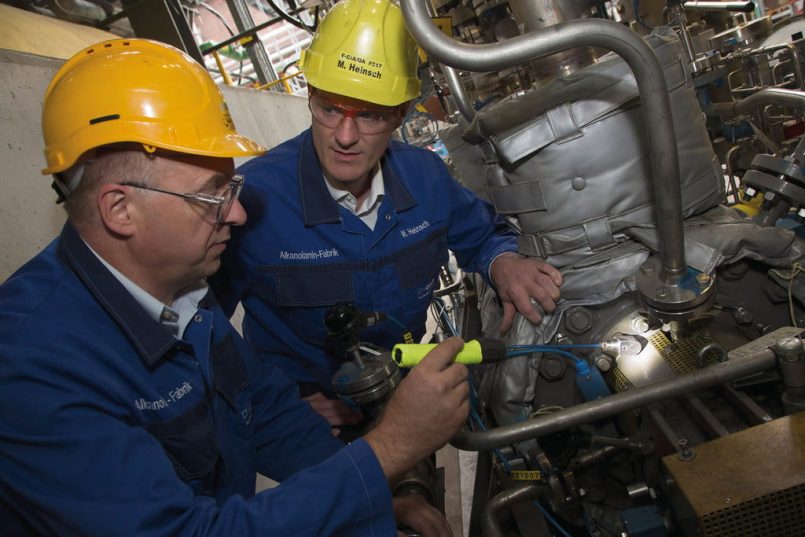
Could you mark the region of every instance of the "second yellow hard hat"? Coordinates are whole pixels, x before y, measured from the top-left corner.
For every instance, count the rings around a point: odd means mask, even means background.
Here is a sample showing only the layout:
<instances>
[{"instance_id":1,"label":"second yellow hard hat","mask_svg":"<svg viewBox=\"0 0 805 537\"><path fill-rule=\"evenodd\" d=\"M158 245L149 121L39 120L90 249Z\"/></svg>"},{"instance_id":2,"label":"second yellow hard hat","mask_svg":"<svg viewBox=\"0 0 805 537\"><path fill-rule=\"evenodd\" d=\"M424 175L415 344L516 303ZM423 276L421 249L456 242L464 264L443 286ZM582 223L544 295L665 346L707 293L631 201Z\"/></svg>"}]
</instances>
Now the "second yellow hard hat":
<instances>
[{"instance_id":1,"label":"second yellow hard hat","mask_svg":"<svg viewBox=\"0 0 805 537\"><path fill-rule=\"evenodd\" d=\"M407 30L399 5L391 0L340 0L321 21L308 49L303 52L299 63L309 84L321 90L381 105L396 106L419 96L421 83L417 75L417 45Z\"/></svg>"}]
</instances>

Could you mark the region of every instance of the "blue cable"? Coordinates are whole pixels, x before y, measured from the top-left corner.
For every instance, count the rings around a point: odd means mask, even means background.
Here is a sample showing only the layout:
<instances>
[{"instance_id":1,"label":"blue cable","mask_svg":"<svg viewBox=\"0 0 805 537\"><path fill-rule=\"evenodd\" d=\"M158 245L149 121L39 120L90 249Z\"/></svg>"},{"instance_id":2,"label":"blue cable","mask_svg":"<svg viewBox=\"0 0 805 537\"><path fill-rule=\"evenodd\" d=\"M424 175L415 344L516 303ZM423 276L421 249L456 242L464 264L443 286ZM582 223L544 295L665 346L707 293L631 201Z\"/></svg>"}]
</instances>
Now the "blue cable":
<instances>
[{"instance_id":1,"label":"blue cable","mask_svg":"<svg viewBox=\"0 0 805 537\"><path fill-rule=\"evenodd\" d=\"M476 422L479 428L483 431L487 429L475 407L478 400L476 390L472 379L468 377L468 382L470 389L470 413L472 420ZM555 519L542 505L537 499L532 502L538 508L553 527L564 537L572 537L559 524ZM499 448L494 448L493 451L495 455L499 460L503 466L504 470L509 474L512 469L509 461Z\"/></svg>"},{"instance_id":2,"label":"blue cable","mask_svg":"<svg viewBox=\"0 0 805 537\"><path fill-rule=\"evenodd\" d=\"M563 529L555 519L542 505L538 500L534 500L533 503L542 513L549 522L558 531L565 537L571 537L569 533Z\"/></svg>"},{"instance_id":3,"label":"blue cable","mask_svg":"<svg viewBox=\"0 0 805 537\"><path fill-rule=\"evenodd\" d=\"M572 361L574 366L579 374L585 374L589 370L589 366L586 361L578 357L572 353L561 349L572 348L600 348L600 344L576 344L574 345L523 345L507 346L506 356L509 358L536 353L553 353L567 358ZM572 537L545 508L537 499L531 502L541 511L543 515L554 528L564 537ZM510 465L504 455L496 448L496 455L503 460L505 470L506 469L508 473ZM474 390L470 383L471 393L471 401L473 396ZM471 406L471 411L475 411Z\"/></svg>"},{"instance_id":4,"label":"blue cable","mask_svg":"<svg viewBox=\"0 0 805 537\"><path fill-rule=\"evenodd\" d=\"M468 382L470 390L470 414L471 418L482 431L488 430L487 429L476 409L478 402L477 393L472 378L468 377ZM508 460L499 448L494 448L493 451L502 464L507 473L511 471L511 466Z\"/></svg>"},{"instance_id":5,"label":"blue cable","mask_svg":"<svg viewBox=\"0 0 805 537\"><path fill-rule=\"evenodd\" d=\"M407 327L394 317L390 315L386 314L385 313L385 317L390 320L396 324L401 328L406 331L408 331Z\"/></svg>"},{"instance_id":6,"label":"blue cable","mask_svg":"<svg viewBox=\"0 0 805 537\"><path fill-rule=\"evenodd\" d=\"M506 354L507 358L515 357L529 354L546 352L558 354L571 360L579 373L589 369L588 363L570 352L561 349L568 348L600 348L599 344L579 344L577 345L524 345L508 346ZM478 404L478 396L472 378L468 377L470 408L470 418L480 430L487 431L486 427L476 408ZM553 527L564 537L572 537L545 508L537 499L533 503ZM493 452L507 473L512 472L511 464L499 448L494 448Z\"/></svg>"},{"instance_id":7,"label":"blue cable","mask_svg":"<svg viewBox=\"0 0 805 537\"><path fill-rule=\"evenodd\" d=\"M456 328L453 324L451 320L446 314L443 319L447 324L452 336L458 336L458 332ZM434 298L433 303L439 307L442 311L437 311L437 317L442 318L441 315L442 312L446 311L446 308L441 298Z\"/></svg>"},{"instance_id":8,"label":"blue cable","mask_svg":"<svg viewBox=\"0 0 805 537\"><path fill-rule=\"evenodd\" d=\"M507 351L506 356L509 358L536 353L552 353L562 356L571 360L578 373L586 374L589 369L589 366L586 361L569 352L552 347L540 346L517 346L519 347L512 351Z\"/></svg>"},{"instance_id":9,"label":"blue cable","mask_svg":"<svg viewBox=\"0 0 805 537\"><path fill-rule=\"evenodd\" d=\"M654 28L646 23L639 14L639 0L632 0L633 13L638 23L642 26L650 31L654 29Z\"/></svg>"}]
</instances>

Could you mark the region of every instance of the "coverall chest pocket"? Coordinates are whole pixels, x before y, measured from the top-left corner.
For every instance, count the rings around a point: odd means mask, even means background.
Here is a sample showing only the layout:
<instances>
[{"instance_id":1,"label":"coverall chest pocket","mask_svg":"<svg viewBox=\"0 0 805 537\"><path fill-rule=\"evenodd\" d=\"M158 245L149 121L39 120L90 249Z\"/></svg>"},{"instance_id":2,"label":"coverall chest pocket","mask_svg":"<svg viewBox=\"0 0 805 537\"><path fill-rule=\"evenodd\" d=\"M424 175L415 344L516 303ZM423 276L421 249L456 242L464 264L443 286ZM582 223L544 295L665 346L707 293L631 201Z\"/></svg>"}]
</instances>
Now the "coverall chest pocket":
<instances>
[{"instance_id":1,"label":"coverall chest pocket","mask_svg":"<svg viewBox=\"0 0 805 537\"><path fill-rule=\"evenodd\" d=\"M328 308L338 303L355 301L355 295L353 286L352 271L343 269L335 270L317 267L313 270L306 270L298 272L282 272L275 276L277 301L283 311L283 315L300 338L319 346L326 336L326 328L324 324L324 316Z\"/></svg>"},{"instance_id":2,"label":"coverall chest pocket","mask_svg":"<svg viewBox=\"0 0 805 537\"><path fill-rule=\"evenodd\" d=\"M252 400L248 389L249 385L248 372L231 335L227 335L222 341L214 346L213 351L214 387L229 407L228 412L235 414L231 421L233 425L233 433L243 437L250 437L254 432Z\"/></svg>"},{"instance_id":3,"label":"coverall chest pocket","mask_svg":"<svg viewBox=\"0 0 805 537\"><path fill-rule=\"evenodd\" d=\"M169 421L152 423L145 428L159 441L172 463L179 478L190 485L197 493L210 494L214 487L216 467L220 458L220 452L215 439L215 430L212 410L207 400L203 399L184 413Z\"/></svg>"},{"instance_id":4,"label":"coverall chest pocket","mask_svg":"<svg viewBox=\"0 0 805 537\"><path fill-rule=\"evenodd\" d=\"M396 267L402 288L407 289L415 288L433 282L438 274L440 267L448 262L447 244L444 235L440 235L429 238L405 250L396 263Z\"/></svg>"}]
</instances>

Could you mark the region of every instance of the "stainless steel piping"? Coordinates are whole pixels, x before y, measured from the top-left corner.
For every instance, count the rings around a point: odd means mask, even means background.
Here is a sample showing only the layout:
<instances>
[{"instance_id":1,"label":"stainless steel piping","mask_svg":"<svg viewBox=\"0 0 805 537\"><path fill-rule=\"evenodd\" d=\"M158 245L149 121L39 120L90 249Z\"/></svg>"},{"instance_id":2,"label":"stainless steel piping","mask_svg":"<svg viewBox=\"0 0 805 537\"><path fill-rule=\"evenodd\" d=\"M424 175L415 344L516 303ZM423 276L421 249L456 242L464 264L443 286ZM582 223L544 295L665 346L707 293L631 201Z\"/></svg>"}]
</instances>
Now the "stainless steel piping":
<instances>
[{"instance_id":1,"label":"stainless steel piping","mask_svg":"<svg viewBox=\"0 0 805 537\"><path fill-rule=\"evenodd\" d=\"M769 104L775 104L779 106L787 106L790 108L797 108L800 110L805 110L805 91L792 90L781 88L763 88L763 89L735 103L733 107L736 115L740 115Z\"/></svg>"},{"instance_id":2,"label":"stainless steel piping","mask_svg":"<svg viewBox=\"0 0 805 537\"><path fill-rule=\"evenodd\" d=\"M517 503L538 499L543 491L542 487L531 484L519 484L511 488L507 488L502 492L489 499L483 511L482 520L483 533L484 537L505 537L498 520L503 509Z\"/></svg>"},{"instance_id":3,"label":"stainless steel piping","mask_svg":"<svg viewBox=\"0 0 805 537\"><path fill-rule=\"evenodd\" d=\"M445 77L453 99L457 106L458 110L468 123L472 123L475 116L475 111L472 105L457 71L451 67L446 65L441 65L442 71Z\"/></svg>"},{"instance_id":4,"label":"stainless steel piping","mask_svg":"<svg viewBox=\"0 0 805 537\"><path fill-rule=\"evenodd\" d=\"M726 103L714 103L708 112L724 117L728 117L746 114L758 108L768 105L776 105L805 110L805 92L797 90L793 90L781 88L765 88L745 98L738 101Z\"/></svg>"},{"instance_id":5,"label":"stainless steel piping","mask_svg":"<svg viewBox=\"0 0 805 537\"><path fill-rule=\"evenodd\" d=\"M670 16L677 27L680 28L679 35L680 40L689 62L693 62L696 58L697 54L690 33L687 28L687 20L685 11L681 4L673 4L669 10Z\"/></svg>"},{"instance_id":6,"label":"stainless steel piping","mask_svg":"<svg viewBox=\"0 0 805 537\"><path fill-rule=\"evenodd\" d=\"M751 355L731 359L674 379L643 387L630 389L604 398L584 403L533 419L480 432L461 431L450 443L458 449L470 451L488 450L567 429L573 426L589 423L653 403L673 398L711 386L725 383L738 378L774 367L776 359L772 350L766 349Z\"/></svg>"},{"instance_id":7,"label":"stainless steel piping","mask_svg":"<svg viewBox=\"0 0 805 537\"><path fill-rule=\"evenodd\" d=\"M475 115L475 111L467 94L464 86L457 71L449 65L439 65L445 77L447 84L451 91L452 100L454 101L460 113L468 123L472 123ZM438 13L429 0L426 0L426 8L430 17L437 17Z\"/></svg>"},{"instance_id":8,"label":"stainless steel piping","mask_svg":"<svg viewBox=\"0 0 805 537\"><path fill-rule=\"evenodd\" d=\"M803 77L803 73L800 61L800 56L797 47L791 42L778 45L765 47L761 50L768 54L772 54L780 50L786 50L791 56L791 65L794 71L795 79L795 87L802 87L804 79ZM782 65L782 62L778 63L778 67ZM775 85L778 83L775 79Z\"/></svg>"},{"instance_id":9,"label":"stainless steel piping","mask_svg":"<svg viewBox=\"0 0 805 537\"><path fill-rule=\"evenodd\" d=\"M776 88L765 88L739 101L727 103L716 103L707 109L706 113L728 118L747 114L758 108L769 105L775 105L798 109L805 112L805 91ZM787 159L798 163L802 162L805 155L805 136L797 144L793 152Z\"/></svg>"},{"instance_id":10,"label":"stainless steel piping","mask_svg":"<svg viewBox=\"0 0 805 537\"><path fill-rule=\"evenodd\" d=\"M696 10L714 12L741 12L748 13L753 12L755 7L754 2L750 1L709 1L689 0L683 3L684 10Z\"/></svg>"},{"instance_id":11,"label":"stainless steel piping","mask_svg":"<svg viewBox=\"0 0 805 537\"><path fill-rule=\"evenodd\" d=\"M738 183L733 172L732 162L734 154L739 154L740 146L738 145L733 145L727 152L725 156L726 173L733 196L733 203L737 204L740 199L740 195ZM729 193L726 193L725 200L728 204L728 199Z\"/></svg>"},{"instance_id":12,"label":"stainless steel piping","mask_svg":"<svg viewBox=\"0 0 805 537\"><path fill-rule=\"evenodd\" d=\"M683 242L682 207L678 157L669 97L662 69L650 46L637 34L616 22L600 19L580 19L549 26L539 31L522 35L492 44L471 45L453 40L442 33L429 18L425 4L427 0L401 0L401 6L406 23L413 36L431 58L451 67L476 72L491 72L523 64L545 56L580 46L593 46L613 51L623 59L634 73L642 103L643 118L646 129L657 211L657 224L663 273L660 277L668 284L677 283L686 270Z\"/></svg>"}]
</instances>

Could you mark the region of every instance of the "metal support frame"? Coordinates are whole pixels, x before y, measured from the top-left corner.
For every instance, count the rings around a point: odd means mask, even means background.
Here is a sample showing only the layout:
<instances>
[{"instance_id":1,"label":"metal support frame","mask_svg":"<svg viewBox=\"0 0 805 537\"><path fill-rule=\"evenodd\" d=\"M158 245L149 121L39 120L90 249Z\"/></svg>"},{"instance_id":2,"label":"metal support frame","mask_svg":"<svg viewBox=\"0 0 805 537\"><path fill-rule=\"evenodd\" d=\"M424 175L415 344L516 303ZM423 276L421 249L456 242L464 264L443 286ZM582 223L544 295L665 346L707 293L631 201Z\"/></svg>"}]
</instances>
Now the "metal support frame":
<instances>
[{"instance_id":1,"label":"metal support frame","mask_svg":"<svg viewBox=\"0 0 805 537\"><path fill-rule=\"evenodd\" d=\"M255 39L259 39L258 34L261 31L285 20L281 17L275 17L251 28L247 29L216 44L206 48L202 53L207 55L233 44L241 44L248 42L249 38ZM306 11L304 8L297 8L289 13L293 15Z\"/></svg>"},{"instance_id":2,"label":"metal support frame","mask_svg":"<svg viewBox=\"0 0 805 537\"><path fill-rule=\"evenodd\" d=\"M264 85L277 80L278 76L271 63L261 40L259 38L251 40L247 45L247 52L251 60L260 84ZM255 26L253 19L244 0L226 0L239 32L243 33L252 30ZM271 88L275 91L281 91L283 90L275 85Z\"/></svg>"},{"instance_id":3,"label":"metal support frame","mask_svg":"<svg viewBox=\"0 0 805 537\"><path fill-rule=\"evenodd\" d=\"M134 32L137 37L152 39L175 46L189 55L204 66L204 60L187 21L177 0L123 0L122 5ZM100 22L103 24L112 19Z\"/></svg>"}]
</instances>

